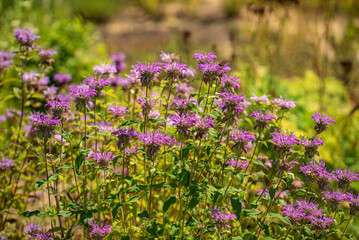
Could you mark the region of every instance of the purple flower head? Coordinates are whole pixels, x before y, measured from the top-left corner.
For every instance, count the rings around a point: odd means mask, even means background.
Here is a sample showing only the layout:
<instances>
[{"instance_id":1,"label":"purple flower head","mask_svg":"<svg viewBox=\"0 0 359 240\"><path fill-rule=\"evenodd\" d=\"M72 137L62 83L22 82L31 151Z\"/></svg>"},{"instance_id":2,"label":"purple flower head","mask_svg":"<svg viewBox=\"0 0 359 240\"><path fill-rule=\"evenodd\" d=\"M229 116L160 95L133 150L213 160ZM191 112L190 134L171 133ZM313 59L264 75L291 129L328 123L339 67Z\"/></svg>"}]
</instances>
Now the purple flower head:
<instances>
[{"instance_id":1,"label":"purple flower head","mask_svg":"<svg viewBox=\"0 0 359 240\"><path fill-rule=\"evenodd\" d=\"M143 63L138 61L136 65L134 65L134 67L137 71L139 73L142 86L147 86L154 80L155 74L157 74L161 72L162 68L160 63L155 62L151 64L149 63Z\"/></svg>"},{"instance_id":2,"label":"purple flower head","mask_svg":"<svg viewBox=\"0 0 359 240\"><path fill-rule=\"evenodd\" d=\"M313 200L298 200L295 202L295 206L299 207L301 209L307 214L309 214L317 210L318 208L318 204Z\"/></svg>"},{"instance_id":3,"label":"purple flower head","mask_svg":"<svg viewBox=\"0 0 359 240\"><path fill-rule=\"evenodd\" d=\"M269 103L268 97L267 95L263 95L260 97L259 97L254 94L251 94L254 96L250 98L251 101L259 103Z\"/></svg>"},{"instance_id":4,"label":"purple flower head","mask_svg":"<svg viewBox=\"0 0 359 240\"><path fill-rule=\"evenodd\" d=\"M296 105L294 101L292 101L286 100L281 97L280 98L276 98L271 101L272 104L278 105L281 109L286 110L294 109Z\"/></svg>"},{"instance_id":5,"label":"purple flower head","mask_svg":"<svg viewBox=\"0 0 359 240\"><path fill-rule=\"evenodd\" d=\"M5 122L7 120L12 120L16 117L14 116L20 116L21 114L21 112L11 108L6 108L3 115L0 115L0 122Z\"/></svg>"},{"instance_id":6,"label":"purple flower head","mask_svg":"<svg viewBox=\"0 0 359 240\"><path fill-rule=\"evenodd\" d=\"M59 143L63 142L64 143L68 142L59 134L56 134L53 136L55 140L56 139Z\"/></svg>"},{"instance_id":7,"label":"purple flower head","mask_svg":"<svg viewBox=\"0 0 359 240\"><path fill-rule=\"evenodd\" d=\"M275 160L274 165L278 166L279 171L279 175L286 171L287 172L289 172L295 165L299 164L298 162L294 161L294 160L288 163L286 162L286 158L284 157L282 161L283 162L277 161L276 162Z\"/></svg>"},{"instance_id":8,"label":"purple flower head","mask_svg":"<svg viewBox=\"0 0 359 240\"><path fill-rule=\"evenodd\" d=\"M127 58L126 57L124 53L120 53L116 55L115 54L111 56L111 58L114 62L114 65L116 69L116 72L117 74L121 72L125 69L126 65L127 64L123 61Z\"/></svg>"},{"instance_id":9,"label":"purple flower head","mask_svg":"<svg viewBox=\"0 0 359 240\"><path fill-rule=\"evenodd\" d=\"M0 162L0 172L2 173L10 170L14 165L14 161L10 159L3 157L1 161Z\"/></svg>"},{"instance_id":10,"label":"purple flower head","mask_svg":"<svg viewBox=\"0 0 359 240\"><path fill-rule=\"evenodd\" d=\"M243 103L245 102L246 98L241 94L236 95L235 93L226 92L222 92L219 96L219 101L217 101L218 107L225 113L227 118L231 118L235 116L238 116L242 111L243 113L244 109Z\"/></svg>"},{"instance_id":11,"label":"purple flower head","mask_svg":"<svg viewBox=\"0 0 359 240\"><path fill-rule=\"evenodd\" d=\"M101 92L105 87L110 85L110 81L106 78L103 78L102 75L98 76L92 76L90 75L86 77L86 78L83 82L89 86L91 88L97 91L97 95L98 97L101 93Z\"/></svg>"},{"instance_id":12,"label":"purple flower head","mask_svg":"<svg viewBox=\"0 0 359 240\"><path fill-rule=\"evenodd\" d=\"M206 85L209 82L211 82L219 77L221 77L229 71L231 70L227 63L223 65L222 66L219 62L209 63L211 62L207 62L198 65L197 68L203 75L203 80Z\"/></svg>"},{"instance_id":13,"label":"purple flower head","mask_svg":"<svg viewBox=\"0 0 359 240\"><path fill-rule=\"evenodd\" d=\"M189 111L190 111L189 107L191 103L196 104L196 102L197 101L184 98L180 98L176 96L172 101L172 108L180 114L178 115L180 115Z\"/></svg>"},{"instance_id":14,"label":"purple flower head","mask_svg":"<svg viewBox=\"0 0 359 240\"><path fill-rule=\"evenodd\" d=\"M112 132L116 129L112 126L112 122L108 121L109 122L102 121L100 121L96 124L98 125L99 132L108 131L108 132Z\"/></svg>"},{"instance_id":15,"label":"purple flower head","mask_svg":"<svg viewBox=\"0 0 359 240\"><path fill-rule=\"evenodd\" d=\"M161 52L160 57L162 62L166 63L170 63L176 61L180 60L179 59L176 55L175 57L175 54L171 53L170 55L170 53L166 53L162 51Z\"/></svg>"},{"instance_id":16,"label":"purple flower head","mask_svg":"<svg viewBox=\"0 0 359 240\"><path fill-rule=\"evenodd\" d=\"M47 97L54 98L56 96L58 89L58 88L54 86L49 86L51 87L48 87L44 89L43 90L44 95Z\"/></svg>"},{"instance_id":17,"label":"purple flower head","mask_svg":"<svg viewBox=\"0 0 359 240\"><path fill-rule=\"evenodd\" d=\"M10 60L16 55L10 52L7 52L2 50L1 52L0 50L0 59L5 60Z\"/></svg>"},{"instance_id":18,"label":"purple flower head","mask_svg":"<svg viewBox=\"0 0 359 240\"><path fill-rule=\"evenodd\" d=\"M150 112L148 114L147 118L150 119L159 119L160 115L159 111L155 110L150 110ZM141 113L143 112L139 113L139 117L141 118L144 118L144 115Z\"/></svg>"},{"instance_id":19,"label":"purple flower head","mask_svg":"<svg viewBox=\"0 0 359 240\"><path fill-rule=\"evenodd\" d=\"M108 79L110 83L111 86L114 87L120 86L123 90L123 91L127 91L130 90L131 86L131 83L128 78L126 78L119 76L115 76Z\"/></svg>"},{"instance_id":20,"label":"purple flower head","mask_svg":"<svg viewBox=\"0 0 359 240\"><path fill-rule=\"evenodd\" d=\"M30 86L38 86L39 84L39 80L40 74L35 72L25 72L24 74L23 72L22 78L21 76L22 81Z\"/></svg>"},{"instance_id":21,"label":"purple flower head","mask_svg":"<svg viewBox=\"0 0 359 240\"><path fill-rule=\"evenodd\" d=\"M319 209L317 204L312 201L302 200L298 200L293 204L288 204L287 206L283 207L282 212L292 223L297 224L308 224L312 226L312 231L317 229L323 231L332 223L333 223L333 219L326 217L323 213L323 209Z\"/></svg>"},{"instance_id":22,"label":"purple flower head","mask_svg":"<svg viewBox=\"0 0 359 240\"><path fill-rule=\"evenodd\" d=\"M125 156L126 155L130 155L136 153L138 150L139 149L137 145L136 146L130 149L129 147L126 147L124 151Z\"/></svg>"},{"instance_id":23,"label":"purple flower head","mask_svg":"<svg viewBox=\"0 0 359 240\"><path fill-rule=\"evenodd\" d=\"M129 111L126 107L120 106L110 106L107 110L112 114L114 118L124 118Z\"/></svg>"},{"instance_id":24,"label":"purple flower head","mask_svg":"<svg viewBox=\"0 0 359 240\"><path fill-rule=\"evenodd\" d=\"M33 238L37 240L51 240L53 239L52 234L53 233L47 232L43 232L33 235Z\"/></svg>"},{"instance_id":25,"label":"purple flower head","mask_svg":"<svg viewBox=\"0 0 359 240\"><path fill-rule=\"evenodd\" d=\"M332 173L327 170L323 161L318 163L314 160L313 160L307 164L302 165L304 166L299 167L299 172L301 172L305 174L308 178L311 178L315 180L320 188L324 188L324 187L329 185L331 182L336 180L336 176Z\"/></svg>"},{"instance_id":26,"label":"purple flower head","mask_svg":"<svg viewBox=\"0 0 359 240\"><path fill-rule=\"evenodd\" d=\"M100 75L100 76L104 75L109 76L107 75L115 74L117 72L116 67L114 64L102 64L100 65L95 65L93 68L95 75Z\"/></svg>"},{"instance_id":27,"label":"purple flower head","mask_svg":"<svg viewBox=\"0 0 359 240\"><path fill-rule=\"evenodd\" d=\"M305 220L306 215L305 211L302 209L297 207L292 204L287 204L286 206L282 208L282 214L292 222L292 224L297 224L303 220L304 218Z\"/></svg>"},{"instance_id":28,"label":"purple flower head","mask_svg":"<svg viewBox=\"0 0 359 240\"><path fill-rule=\"evenodd\" d=\"M56 62L52 58L53 55L57 54L57 52L51 49L48 50L42 49L39 50L39 55L42 57L41 60L42 63L46 63L50 64L54 62Z\"/></svg>"},{"instance_id":29,"label":"purple flower head","mask_svg":"<svg viewBox=\"0 0 359 240\"><path fill-rule=\"evenodd\" d=\"M40 37L34 34L33 30L29 29L25 29L17 28L14 31L14 35L18 44L27 48L27 50L29 50L33 49L34 45L34 42L36 38L40 38Z\"/></svg>"},{"instance_id":30,"label":"purple flower head","mask_svg":"<svg viewBox=\"0 0 359 240\"><path fill-rule=\"evenodd\" d=\"M287 152L291 153L291 147L296 144L300 144L299 143L296 137L293 133L290 133L290 134L282 132L282 130L279 130L278 132L278 129L274 132L270 134L273 136L272 142L275 144L274 149L275 150L277 150L279 154L286 154Z\"/></svg>"},{"instance_id":31,"label":"purple flower head","mask_svg":"<svg viewBox=\"0 0 359 240\"><path fill-rule=\"evenodd\" d=\"M240 149L247 153L248 149L248 143L250 143L256 139L254 134L252 132L240 129L236 129L232 131L230 131L230 136L229 134L230 139L234 142L234 144L232 148Z\"/></svg>"},{"instance_id":32,"label":"purple flower head","mask_svg":"<svg viewBox=\"0 0 359 240\"><path fill-rule=\"evenodd\" d=\"M188 97L190 93L194 91L194 88L190 86L186 83L179 84L177 83L175 87L176 96L177 95L184 97Z\"/></svg>"},{"instance_id":33,"label":"purple flower head","mask_svg":"<svg viewBox=\"0 0 359 240\"><path fill-rule=\"evenodd\" d=\"M158 131L154 132L150 132L142 134L139 137L139 141L141 141L144 145L144 147L148 156L148 157L152 158L153 155L157 152L158 152L161 146L166 145L170 146L174 144L176 140L172 140L171 137L170 137L163 133Z\"/></svg>"},{"instance_id":34,"label":"purple flower head","mask_svg":"<svg viewBox=\"0 0 359 240\"><path fill-rule=\"evenodd\" d=\"M154 100L147 99L143 97L135 100L139 103L142 110L142 114L145 116L152 110L156 102L155 100Z\"/></svg>"},{"instance_id":35,"label":"purple flower head","mask_svg":"<svg viewBox=\"0 0 359 240\"><path fill-rule=\"evenodd\" d=\"M186 68L180 71L179 78L183 79L184 81L188 79L190 77L194 77L195 75L195 69L194 69L191 67L186 67Z\"/></svg>"},{"instance_id":36,"label":"purple flower head","mask_svg":"<svg viewBox=\"0 0 359 240\"><path fill-rule=\"evenodd\" d=\"M258 110L253 111L250 117L252 117L256 120L256 124L254 128L255 130L258 126L261 129L267 128L268 130L268 124L269 124L271 120L275 120L276 119L275 116L272 115L267 112L264 115L261 110L260 108L258 112Z\"/></svg>"},{"instance_id":37,"label":"purple flower head","mask_svg":"<svg viewBox=\"0 0 359 240\"><path fill-rule=\"evenodd\" d=\"M31 237L35 235L36 234L40 233L42 230L42 229L41 225L35 224L26 224L25 227L25 234L26 234Z\"/></svg>"},{"instance_id":38,"label":"purple flower head","mask_svg":"<svg viewBox=\"0 0 359 240\"><path fill-rule=\"evenodd\" d=\"M305 147L305 155L309 157L313 157L314 155L318 154L318 147L323 145L324 144L323 140L319 138L320 139L314 138L308 138L310 139L305 139L301 140L300 144Z\"/></svg>"},{"instance_id":39,"label":"purple flower head","mask_svg":"<svg viewBox=\"0 0 359 240\"><path fill-rule=\"evenodd\" d=\"M217 58L216 54L212 51L208 53L202 53L202 51L197 51L193 54L193 58L197 60L200 64L204 63L213 62L213 60Z\"/></svg>"},{"instance_id":40,"label":"purple flower head","mask_svg":"<svg viewBox=\"0 0 359 240\"><path fill-rule=\"evenodd\" d=\"M14 54L13 54L10 52L0 51L0 73L5 72L6 70L13 62L12 57L13 59Z\"/></svg>"},{"instance_id":41,"label":"purple flower head","mask_svg":"<svg viewBox=\"0 0 359 240\"><path fill-rule=\"evenodd\" d=\"M100 151L91 151L88 157L88 159L93 159L95 163L98 167L104 167L108 168L110 167L109 165L110 163L113 159L115 157L112 152L103 153Z\"/></svg>"},{"instance_id":42,"label":"purple flower head","mask_svg":"<svg viewBox=\"0 0 359 240\"><path fill-rule=\"evenodd\" d=\"M118 137L118 145L117 143L118 148L123 148L127 146L131 141L131 139L137 136L137 133L132 129L120 128L120 129L112 133L112 135L114 135Z\"/></svg>"},{"instance_id":43,"label":"purple flower head","mask_svg":"<svg viewBox=\"0 0 359 240\"><path fill-rule=\"evenodd\" d=\"M241 81L240 79L235 77L236 76L223 75L221 78L221 84L223 88L226 91L233 91L233 89L239 89L240 87L240 86L239 82Z\"/></svg>"},{"instance_id":44,"label":"purple flower head","mask_svg":"<svg viewBox=\"0 0 359 240\"><path fill-rule=\"evenodd\" d=\"M55 126L61 125L60 124L60 120L51 118L50 116L44 113L40 113L36 112L30 118L33 122L33 124L40 137L41 138L43 138L48 139L52 134Z\"/></svg>"},{"instance_id":45,"label":"purple flower head","mask_svg":"<svg viewBox=\"0 0 359 240\"><path fill-rule=\"evenodd\" d=\"M183 63L175 62L171 62L173 63L167 63L163 64L163 68L165 72L167 77L165 78L170 78L174 80L174 79L179 78L182 74L182 73L186 71L187 67L187 65Z\"/></svg>"},{"instance_id":46,"label":"purple flower head","mask_svg":"<svg viewBox=\"0 0 359 240\"><path fill-rule=\"evenodd\" d=\"M210 209L212 218L215 222L217 224L222 228L227 228L225 227L231 228L230 224L229 226L230 221L231 221L237 218L236 215L228 211L228 209L223 210L219 208Z\"/></svg>"},{"instance_id":47,"label":"purple flower head","mask_svg":"<svg viewBox=\"0 0 359 240\"><path fill-rule=\"evenodd\" d=\"M44 106L49 106L50 108L50 110L54 116L59 117L60 117L70 109L71 104L70 102L66 100L61 98L56 98L58 99L51 100L47 100L47 104Z\"/></svg>"},{"instance_id":48,"label":"purple flower head","mask_svg":"<svg viewBox=\"0 0 359 240\"><path fill-rule=\"evenodd\" d=\"M94 89L86 85L71 85L70 88L69 92L74 99L75 97L76 104L77 102L77 107L80 108L88 104L91 98L97 95L97 91Z\"/></svg>"},{"instance_id":49,"label":"purple flower head","mask_svg":"<svg viewBox=\"0 0 359 240\"><path fill-rule=\"evenodd\" d=\"M318 134L324 131L330 126L331 126L331 123L336 123L336 121L331 117L330 117L324 113L321 116L319 113L315 112L315 114L310 117L315 121L316 125L314 128Z\"/></svg>"},{"instance_id":50,"label":"purple flower head","mask_svg":"<svg viewBox=\"0 0 359 240\"><path fill-rule=\"evenodd\" d=\"M178 132L184 134L185 136L189 136L191 127L195 126L198 121L198 119L191 113L185 113L187 114L176 115L172 115L168 117L169 125L173 127L176 127Z\"/></svg>"},{"instance_id":51,"label":"purple flower head","mask_svg":"<svg viewBox=\"0 0 359 240\"><path fill-rule=\"evenodd\" d=\"M231 158L232 159L228 159L230 160L225 163L233 167L234 169L235 167L235 170L239 171L245 167L248 166L249 163L247 161L243 161L239 159L235 159Z\"/></svg>"},{"instance_id":52,"label":"purple flower head","mask_svg":"<svg viewBox=\"0 0 359 240\"><path fill-rule=\"evenodd\" d=\"M342 202L346 201L347 197L346 194L339 189L335 191L333 188L331 191L325 190L327 191L322 192L323 195L322 196L327 202L332 211L338 211L339 207Z\"/></svg>"},{"instance_id":53,"label":"purple flower head","mask_svg":"<svg viewBox=\"0 0 359 240\"><path fill-rule=\"evenodd\" d=\"M215 122L213 118L209 117L202 117L201 119L197 121L195 127L196 135L196 139L200 139L201 138L206 134L207 134L210 128L215 126Z\"/></svg>"},{"instance_id":54,"label":"purple flower head","mask_svg":"<svg viewBox=\"0 0 359 240\"><path fill-rule=\"evenodd\" d=\"M338 182L338 186L339 188L344 187L350 185L353 181L358 180L359 180L359 174L355 172L351 172L350 169L351 168L348 168L343 170L341 169L337 170L333 172L335 175Z\"/></svg>"},{"instance_id":55,"label":"purple flower head","mask_svg":"<svg viewBox=\"0 0 359 240\"><path fill-rule=\"evenodd\" d=\"M347 197L347 201L349 202L350 211L350 215L355 215L359 213L359 195L355 196L354 197L353 193L349 193L345 196Z\"/></svg>"},{"instance_id":56,"label":"purple flower head","mask_svg":"<svg viewBox=\"0 0 359 240\"><path fill-rule=\"evenodd\" d=\"M97 224L93 221L92 221L88 223L91 227L91 229L89 231L89 236L91 240L101 240L105 239L110 232L112 232L112 230L111 225L106 225L103 223L101 224Z\"/></svg>"},{"instance_id":57,"label":"purple flower head","mask_svg":"<svg viewBox=\"0 0 359 240\"><path fill-rule=\"evenodd\" d=\"M69 83L70 82L72 78L70 74L66 74L56 73L53 78L55 82L56 81L57 82L59 86L63 86Z\"/></svg>"}]
</instances>

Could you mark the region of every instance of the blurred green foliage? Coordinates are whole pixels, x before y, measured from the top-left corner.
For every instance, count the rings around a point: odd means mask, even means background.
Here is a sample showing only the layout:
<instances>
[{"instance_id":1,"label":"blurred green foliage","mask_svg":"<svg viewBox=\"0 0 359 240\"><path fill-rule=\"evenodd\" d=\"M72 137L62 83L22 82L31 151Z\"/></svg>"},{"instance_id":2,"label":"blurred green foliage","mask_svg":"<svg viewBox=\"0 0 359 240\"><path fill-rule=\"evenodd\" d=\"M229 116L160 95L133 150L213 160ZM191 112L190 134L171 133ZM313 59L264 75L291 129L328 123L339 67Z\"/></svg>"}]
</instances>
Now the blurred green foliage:
<instances>
[{"instance_id":1,"label":"blurred green foliage","mask_svg":"<svg viewBox=\"0 0 359 240\"><path fill-rule=\"evenodd\" d=\"M81 81L84 75L90 72L93 65L98 64L106 60L107 54L106 46L100 40L100 34L96 32L93 24L86 22L80 17L71 17L65 8L60 7L62 1L57 0L51 1L28 0L28 1L19 0L9 1L14 4L4 4L0 6L0 11L1 15L0 22L0 32L1 36L0 43L0 49L7 49L13 51L17 50L13 35L13 30L17 27L24 27L33 28L37 35L41 37L37 43L42 47L47 49L55 46L54 49L58 54L54 57L57 63L49 77L54 73L59 72L71 74L75 82ZM66 10L57 11L60 8Z\"/></svg>"}]
</instances>

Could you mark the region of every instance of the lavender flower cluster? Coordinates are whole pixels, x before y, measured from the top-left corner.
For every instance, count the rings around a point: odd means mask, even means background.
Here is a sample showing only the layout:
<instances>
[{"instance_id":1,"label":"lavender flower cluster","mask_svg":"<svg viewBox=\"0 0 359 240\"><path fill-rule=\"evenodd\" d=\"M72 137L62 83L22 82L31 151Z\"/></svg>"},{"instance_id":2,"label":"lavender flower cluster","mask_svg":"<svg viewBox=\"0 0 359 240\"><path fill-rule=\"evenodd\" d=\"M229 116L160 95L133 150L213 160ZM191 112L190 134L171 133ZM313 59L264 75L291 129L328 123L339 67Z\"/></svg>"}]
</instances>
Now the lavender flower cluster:
<instances>
[{"instance_id":1,"label":"lavender flower cluster","mask_svg":"<svg viewBox=\"0 0 359 240\"><path fill-rule=\"evenodd\" d=\"M38 224L27 224L24 233L28 239L62 239L74 235L90 239L153 239L157 238L184 239L230 238L257 239L274 234L275 238L284 234L293 238L319 239L331 233L343 236L347 228L340 219L349 224L359 214L359 196L351 187L353 182L359 180L359 174L347 168L332 170L330 165L318 160L325 141L324 133L335 121L330 115L315 112L313 116L315 136L305 136L282 127L282 120L296 108L296 102L279 97L248 95L241 92L240 79L230 73L230 64L217 61L216 53L196 51L193 56L198 65L194 69L174 54L161 53L159 62L147 63L139 61L124 74L126 67L124 54L112 55L112 62L93 66L93 72L85 77L81 84L71 84L71 74L53 72L55 50L39 47L34 41L39 38L32 30L17 28L14 39L20 48L19 54L0 51L0 78L5 77L18 57L23 66L19 73L22 90L15 89L22 110L7 109L0 117L0 126L10 125L15 131L14 137L9 137L8 148L2 155L0 163L0 184L8 189L3 202L4 209L22 206L15 197L19 184L34 185L47 195L46 206L38 206L42 211L24 211L23 216L44 216L51 226L49 233ZM40 56L38 72L26 65L27 55L36 52ZM42 195L33 194L30 201L37 201ZM199 88L195 90L191 83L198 80ZM282 219L282 225L267 217ZM35 184L28 184L30 179L37 178ZM19 181L13 186L13 174ZM1 216L0 226L7 220ZM28 177L36 171L39 175Z\"/></svg>"}]
</instances>

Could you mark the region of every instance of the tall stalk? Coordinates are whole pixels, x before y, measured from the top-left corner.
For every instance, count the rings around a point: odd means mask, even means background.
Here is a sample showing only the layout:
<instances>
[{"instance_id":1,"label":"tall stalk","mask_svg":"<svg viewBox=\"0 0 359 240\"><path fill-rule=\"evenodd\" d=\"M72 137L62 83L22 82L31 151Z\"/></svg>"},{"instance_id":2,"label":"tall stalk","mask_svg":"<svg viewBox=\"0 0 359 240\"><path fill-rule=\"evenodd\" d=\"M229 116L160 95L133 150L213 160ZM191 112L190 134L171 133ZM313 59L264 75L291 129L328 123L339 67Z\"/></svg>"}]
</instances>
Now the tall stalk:
<instances>
[{"instance_id":1,"label":"tall stalk","mask_svg":"<svg viewBox=\"0 0 359 240\"><path fill-rule=\"evenodd\" d=\"M26 91L24 84L24 81L22 80L22 76L24 72L25 67L27 63L28 57L28 50L26 49L25 57L24 61L21 61L20 75L21 87L21 113L19 121L18 129L17 133L17 137L16 141L15 148L13 156L13 159L17 158L16 157L18 146L20 135L20 131L21 129L24 116L24 112L26 99L26 95L25 91ZM20 46L20 53L22 52Z\"/></svg>"},{"instance_id":2,"label":"tall stalk","mask_svg":"<svg viewBox=\"0 0 359 240\"><path fill-rule=\"evenodd\" d=\"M46 175L47 183L47 190L48 200L49 208L51 208L50 190L51 185L49 183L49 178L48 167L46 155L46 146L47 140L44 139L43 141L42 150L43 157L45 164ZM51 226L52 230L54 227L52 219L50 219ZM54 239L54 232L52 232L52 236Z\"/></svg>"},{"instance_id":3,"label":"tall stalk","mask_svg":"<svg viewBox=\"0 0 359 240\"><path fill-rule=\"evenodd\" d=\"M348 222L345 227L341 236L340 240L342 240L342 239L349 224L353 216L352 214L351 216L348 221Z\"/></svg>"}]
</instances>

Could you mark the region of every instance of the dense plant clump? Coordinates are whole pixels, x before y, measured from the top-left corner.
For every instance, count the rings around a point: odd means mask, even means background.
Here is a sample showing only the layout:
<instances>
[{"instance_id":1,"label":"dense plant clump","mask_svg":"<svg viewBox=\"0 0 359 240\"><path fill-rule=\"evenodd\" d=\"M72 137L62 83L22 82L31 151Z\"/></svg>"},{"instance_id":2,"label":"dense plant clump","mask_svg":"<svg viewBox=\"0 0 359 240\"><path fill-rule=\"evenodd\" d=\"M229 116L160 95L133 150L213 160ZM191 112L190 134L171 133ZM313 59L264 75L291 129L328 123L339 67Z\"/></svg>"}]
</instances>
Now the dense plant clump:
<instances>
[{"instance_id":1,"label":"dense plant clump","mask_svg":"<svg viewBox=\"0 0 359 240\"><path fill-rule=\"evenodd\" d=\"M11 239L16 236L31 239L228 239L332 239L350 237L346 231L359 212L359 196L351 188L350 183L359 180L359 174L348 169L329 169L319 155L318 148L324 147L325 131L336 122L325 113L313 113L313 136L301 136L282 126L282 122L296 106L295 102L286 99L252 95L249 99L241 91L239 78L231 74L229 64L219 62L215 53L194 52L193 58L197 61L197 72L173 54L161 53L159 62L149 63L137 62L126 76L123 72L126 66L124 54L113 55L111 63L94 66L93 73L84 77L82 84L71 84L71 75L56 73L51 80L45 76L52 68L54 51L45 49L37 45L38 36L30 29L16 28L15 39L19 49L16 53L1 50L0 55L0 78L4 81L8 69L12 68L19 73L18 84L20 88L14 87L14 94L18 99L19 110L6 109L0 117L2 133L10 137L3 143L7 146L0 159L1 208L0 223L2 239ZM15 234L10 232L14 220L20 227ZM26 193L19 193L18 188L23 185L30 186ZM40 56L38 64L28 64L36 54ZM200 82L198 92L190 85L195 81ZM16 219L13 209L24 217Z\"/></svg>"}]
</instances>

